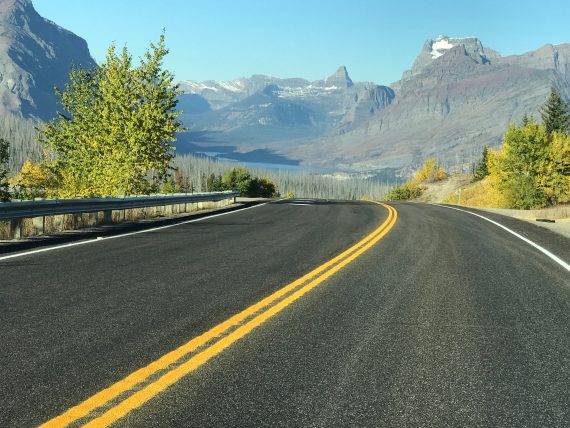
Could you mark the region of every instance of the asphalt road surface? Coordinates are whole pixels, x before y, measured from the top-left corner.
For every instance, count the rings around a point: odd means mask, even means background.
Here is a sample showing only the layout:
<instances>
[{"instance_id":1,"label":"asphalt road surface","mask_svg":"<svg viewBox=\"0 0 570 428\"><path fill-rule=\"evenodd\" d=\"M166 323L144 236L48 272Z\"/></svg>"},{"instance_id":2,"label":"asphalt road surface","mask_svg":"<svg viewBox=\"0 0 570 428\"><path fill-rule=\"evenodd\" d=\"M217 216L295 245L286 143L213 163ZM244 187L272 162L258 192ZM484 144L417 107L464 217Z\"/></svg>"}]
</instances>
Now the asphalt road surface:
<instances>
[{"instance_id":1,"label":"asphalt road surface","mask_svg":"<svg viewBox=\"0 0 570 428\"><path fill-rule=\"evenodd\" d=\"M479 217L440 206L416 204L391 204L397 212L374 203L292 200L266 204L197 221L130 235L33 253L29 247L4 246L0 255L0 427L84 425L132 427L283 426L570 426L570 273L565 267L515 235ZM570 240L546 230L514 219L484 214L569 262Z\"/></svg>"}]
</instances>

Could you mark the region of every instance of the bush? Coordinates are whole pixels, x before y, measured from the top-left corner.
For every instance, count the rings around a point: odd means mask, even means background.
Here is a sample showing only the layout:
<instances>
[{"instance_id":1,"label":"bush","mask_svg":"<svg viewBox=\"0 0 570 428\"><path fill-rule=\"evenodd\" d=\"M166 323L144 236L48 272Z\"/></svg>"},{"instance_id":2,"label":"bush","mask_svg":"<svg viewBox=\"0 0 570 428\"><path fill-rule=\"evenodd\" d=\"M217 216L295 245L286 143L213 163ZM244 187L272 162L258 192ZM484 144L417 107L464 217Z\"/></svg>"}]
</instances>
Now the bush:
<instances>
[{"instance_id":1,"label":"bush","mask_svg":"<svg viewBox=\"0 0 570 428\"><path fill-rule=\"evenodd\" d=\"M392 189L390 193L386 195L386 199L391 200L405 200L414 199L420 197L423 191L423 188L417 185L407 182Z\"/></svg>"},{"instance_id":2,"label":"bush","mask_svg":"<svg viewBox=\"0 0 570 428\"><path fill-rule=\"evenodd\" d=\"M503 193L498 190L488 179L474 183L473 185L447 196L443 201L443 203L458 204L476 207L485 207L508 208L508 204Z\"/></svg>"},{"instance_id":3,"label":"bush","mask_svg":"<svg viewBox=\"0 0 570 428\"><path fill-rule=\"evenodd\" d=\"M549 134L545 126L531 122L521 127L510 125L503 138L504 143L500 151L489 153L489 178L496 188L503 193L508 207L522 209L538 208L563 202L570 198L570 161L568 157L570 153L570 138L565 134L555 133Z\"/></svg>"},{"instance_id":4,"label":"bush","mask_svg":"<svg viewBox=\"0 0 570 428\"><path fill-rule=\"evenodd\" d=\"M240 167L236 167L231 169L223 176L222 181L224 189L218 189L221 190L231 190L240 192L240 196L249 196L252 178L248 170Z\"/></svg>"},{"instance_id":5,"label":"bush","mask_svg":"<svg viewBox=\"0 0 570 428\"><path fill-rule=\"evenodd\" d=\"M251 180L248 192L248 197L254 197L271 198L279 195L276 186L270 179L266 178L260 178L256 177Z\"/></svg>"},{"instance_id":6,"label":"bush","mask_svg":"<svg viewBox=\"0 0 570 428\"><path fill-rule=\"evenodd\" d=\"M440 181L446 178L447 175L444 169L439 166L435 158L431 158L426 160L422 166L418 169L412 182L414 182L417 184L428 182L429 183Z\"/></svg>"},{"instance_id":7,"label":"bush","mask_svg":"<svg viewBox=\"0 0 570 428\"><path fill-rule=\"evenodd\" d=\"M386 199L391 200L407 200L417 198L421 196L425 188L421 183L431 183L443 180L447 177L445 170L439 166L435 158L431 158L426 160L422 166L417 170L414 178L405 183L394 188L386 195Z\"/></svg>"},{"instance_id":8,"label":"bush","mask_svg":"<svg viewBox=\"0 0 570 428\"><path fill-rule=\"evenodd\" d=\"M510 178L508 182L503 185L503 191L507 204L510 208L521 209L527 209L540 208L546 206L547 202L547 197L542 189L537 188L535 181L532 177L518 175Z\"/></svg>"},{"instance_id":9,"label":"bush","mask_svg":"<svg viewBox=\"0 0 570 428\"><path fill-rule=\"evenodd\" d=\"M258 197L269 198L278 196L278 190L276 185L268 178L252 177L250 173L247 169L239 167L230 169L223 177L219 177L219 182L212 173L212 187L208 186L208 190L231 190L240 192L240 195L244 197Z\"/></svg>"},{"instance_id":10,"label":"bush","mask_svg":"<svg viewBox=\"0 0 570 428\"><path fill-rule=\"evenodd\" d=\"M10 180L10 184L14 187L16 197L19 199L33 199L37 197L44 197L46 194L46 189L48 186L49 176L40 164L26 160L22 166L18 175Z\"/></svg>"}]
</instances>

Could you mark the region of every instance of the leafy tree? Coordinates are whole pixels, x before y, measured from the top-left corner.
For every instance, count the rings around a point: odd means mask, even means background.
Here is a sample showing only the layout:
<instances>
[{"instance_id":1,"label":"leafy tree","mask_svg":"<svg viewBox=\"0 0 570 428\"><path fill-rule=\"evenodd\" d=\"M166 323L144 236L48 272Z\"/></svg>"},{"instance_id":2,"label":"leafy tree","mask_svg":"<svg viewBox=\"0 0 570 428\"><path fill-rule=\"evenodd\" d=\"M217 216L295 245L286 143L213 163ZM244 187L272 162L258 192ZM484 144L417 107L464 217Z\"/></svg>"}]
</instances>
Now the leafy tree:
<instances>
[{"instance_id":1,"label":"leafy tree","mask_svg":"<svg viewBox=\"0 0 570 428\"><path fill-rule=\"evenodd\" d=\"M0 202L6 202L10 200L10 194L8 190L8 183L6 179L8 173L9 151L10 144L4 139L0 139Z\"/></svg>"},{"instance_id":2,"label":"leafy tree","mask_svg":"<svg viewBox=\"0 0 570 428\"><path fill-rule=\"evenodd\" d=\"M552 86L550 94L545 104L541 109L541 117L546 128L547 133L550 134L555 131L565 133L570 129L570 116L568 112L568 108L557 89Z\"/></svg>"},{"instance_id":3,"label":"leafy tree","mask_svg":"<svg viewBox=\"0 0 570 428\"><path fill-rule=\"evenodd\" d=\"M224 183L221 175L216 176L213 172L207 179L206 190L210 192L215 191L221 191L228 190L228 186Z\"/></svg>"},{"instance_id":4,"label":"leafy tree","mask_svg":"<svg viewBox=\"0 0 570 428\"><path fill-rule=\"evenodd\" d=\"M416 172L414 179L412 181L416 184L427 182L435 182L443 180L446 176L446 172L443 168L439 166L437 160L434 158L428 158L424 163Z\"/></svg>"},{"instance_id":5,"label":"leafy tree","mask_svg":"<svg viewBox=\"0 0 570 428\"><path fill-rule=\"evenodd\" d=\"M488 166L489 160L489 147L485 146L483 150L482 157L481 161L478 163L473 176L473 182L480 181L489 175L489 170Z\"/></svg>"},{"instance_id":6,"label":"leafy tree","mask_svg":"<svg viewBox=\"0 0 570 428\"><path fill-rule=\"evenodd\" d=\"M263 178L255 177L251 180L248 191L248 196L253 197L271 198L279 195L276 185L268 178Z\"/></svg>"},{"instance_id":7,"label":"leafy tree","mask_svg":"<svg viewBox=\"0 0 570 428\"><path fill-rule=\"evenodd\" d=\"M547 199L544 191L536 186L536 182L532 177L523 175L514 175L502 186L503 193L510 208L521 209L529 209L541 207L546 205Z\"/></svg>"},{"instance_id":8,"label":"leafy tree","mask_svg":"<svg viewBox=\"0 0 570 428\"><path fill-rule=\"evenodd\" d=\"M550 139L545 126L535 123L531 123L524 127L518 127L514 124L510 125L503 138L503 145L500 151L491 157L488 165L491 181L504 195L510 207L527 209L545 206L549 202L544 184L544 178L548 168L550 148Z\"/></svg>"},{"instance_id":9,"label":"leafy tree","mask_svg":"<svg viewBox=\"0 0 570 428\"><path fill-rule=\"evenodd\" d=\"M549 204L555 205L561 203L570 202L570 135L554 132L551 137L551 142L548 154L548 161L539 179L539 185L546 195Z\"/></svg>"},{"instance_id":10,"label":"leafy tree","mask_svg":"<svg viewBox=\"0 0 570 428\"><path fill-rule=\"evenodd\" d=\"M241 196L249 196L249 193L252 179L251 175L247 169L239 167L237 167L230 170L223 176L222 181L226 188L232 190L240 192Z\"/></svg>"},{"instance_id":11,"label":"leafy tree","mask_svg":"<svg viewBox=\"0 0 570 428\"><path fill-rule=\"evenodd\" d=\"M70 73L70 81L63 91L57 91L66 113L58 113L59 117L46 125L40 132L40 140L53 152L53 159L45 164L55 177L56 186L52 193L58 196L101 196L138 194L149 193L159 183L165 180L173 157L172 144L176 133L182 130L181 123L177 118L180 113L176 111L178 88L173 82L174 76L168 71L163 69L163 61L168 52L164 42L163 34L157 44L151 44L138 65L133 67L131 56L126 47L118 54L113 44L108 50L106 59L99 68L89 70L73 69Z\"/></svg>"},{"instance_id":12,"label":"leafy tree","mask_svg":"<svg viewBox=\"0 0 570 428\"><path fill-rule=\"evenodd\" d=\"M422 195L423 191L422 187L418 186L418 185L411 182L406 182L394 188L386 195L386 199L391 200L406 200L418 198Z\"/></svg>"},{"instance_id":13,"label":"leafy tree","mask_svg":"<svg viewBox=\"0 0 570 428\"><path fill-rule=\"evenodd\" d=\"M10 182L17 190L18 196L21 199L32 199L36 197L44 196L46 187L47 187L49 178L44 168L39 163L35 163L29 160L26 160L17 176L13 178Z\"/></svg>"}]
</instances>

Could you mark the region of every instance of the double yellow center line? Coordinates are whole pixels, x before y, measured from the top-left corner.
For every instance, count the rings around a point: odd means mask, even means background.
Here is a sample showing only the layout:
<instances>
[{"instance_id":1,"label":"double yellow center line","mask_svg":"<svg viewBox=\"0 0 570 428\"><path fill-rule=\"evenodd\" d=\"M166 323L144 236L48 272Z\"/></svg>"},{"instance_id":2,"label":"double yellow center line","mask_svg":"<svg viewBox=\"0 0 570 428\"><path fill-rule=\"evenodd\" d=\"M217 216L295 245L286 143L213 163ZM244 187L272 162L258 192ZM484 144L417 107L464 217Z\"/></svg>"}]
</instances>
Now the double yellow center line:
<instances>
[{"instance_id":1,"label":"double yellow center line","mask_svg":"<svg viewBox=\"0 0 570 428\"><path fill-rule=\"evenodd\" d=\"M58 416L41 425L42 428L63 427L85 421L84 427L105 427L120 419L181 379L237 341L307 293L361 255L386 235L396 222L397 212L393 207L379 203L388 210L388 217L377 229L347 250L298 279L183 345L96 394ZM98 415L89 418L95 410Z\"/></svg>"}]
</instances>

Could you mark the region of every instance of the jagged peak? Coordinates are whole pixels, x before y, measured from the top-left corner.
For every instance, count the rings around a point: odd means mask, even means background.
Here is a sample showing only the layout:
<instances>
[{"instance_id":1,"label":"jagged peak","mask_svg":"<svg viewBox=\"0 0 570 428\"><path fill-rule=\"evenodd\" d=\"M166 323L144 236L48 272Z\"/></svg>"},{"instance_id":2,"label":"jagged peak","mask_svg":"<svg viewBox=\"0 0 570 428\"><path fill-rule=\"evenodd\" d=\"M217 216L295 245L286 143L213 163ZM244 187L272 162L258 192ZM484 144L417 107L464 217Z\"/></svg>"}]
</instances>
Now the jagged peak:
<instances>
[{"instance_id":1,"label":"jagged peak","mask_svg":"<svg viewBox=\"0 0 570 428\"><path fill-rule=\"evenodd\" d=\"M341 65L334 73L325 79L325 83L332 83L346 87L349 87L353 85L353 82L349 76L346 66Z\"/></svg>"}]
</instances>

